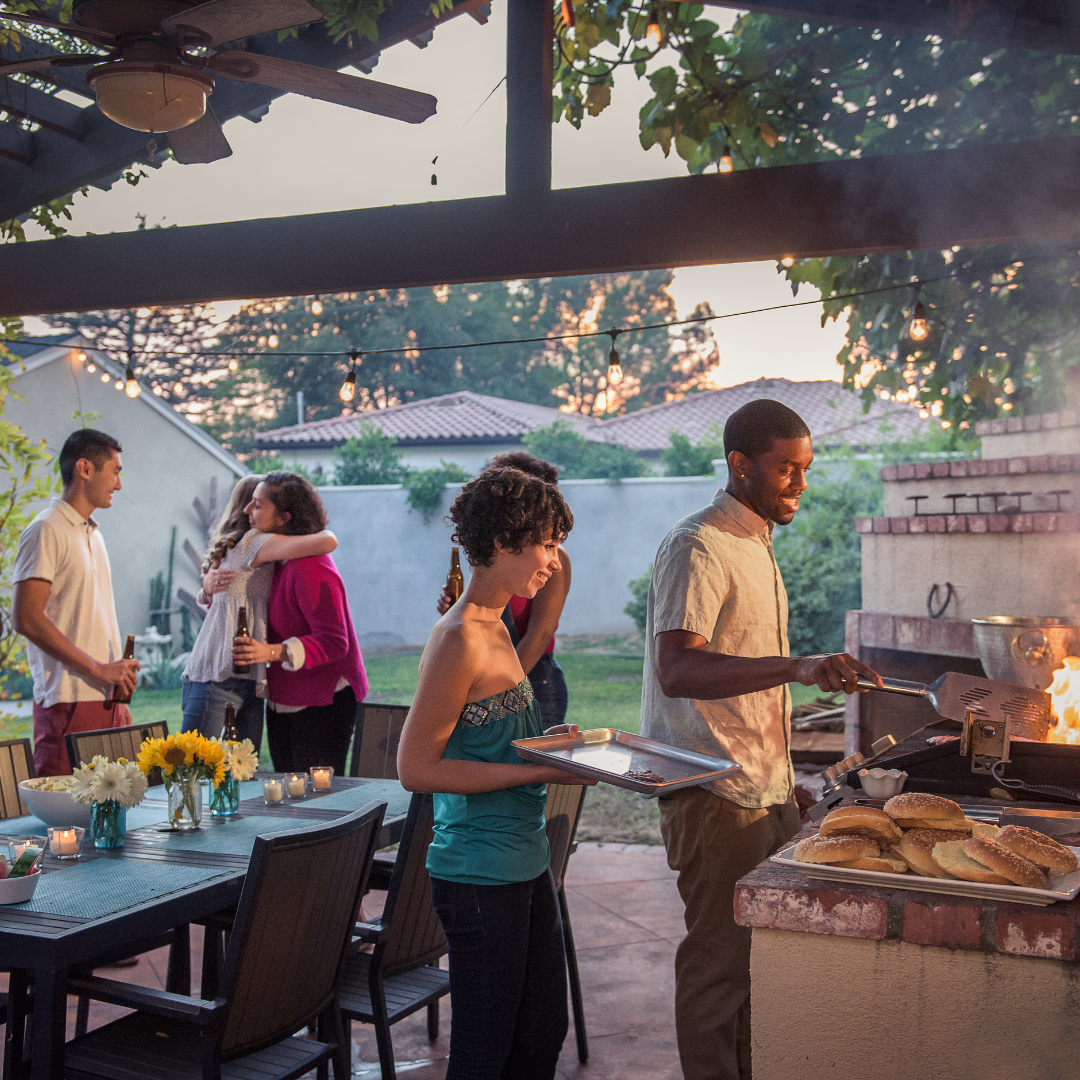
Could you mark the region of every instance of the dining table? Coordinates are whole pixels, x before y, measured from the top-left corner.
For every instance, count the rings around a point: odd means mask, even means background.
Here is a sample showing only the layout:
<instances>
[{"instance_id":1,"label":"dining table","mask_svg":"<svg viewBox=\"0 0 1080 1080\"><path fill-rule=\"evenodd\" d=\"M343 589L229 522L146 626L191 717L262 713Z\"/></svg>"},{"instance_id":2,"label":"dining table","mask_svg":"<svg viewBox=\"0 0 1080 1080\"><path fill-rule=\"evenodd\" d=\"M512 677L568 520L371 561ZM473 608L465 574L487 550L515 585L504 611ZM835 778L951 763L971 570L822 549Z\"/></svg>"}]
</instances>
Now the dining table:
<instances>
[{"instance_id":1,"label":"dining table","mask_svg":"<svg viewBox=\"0 0 1080 1080\"><path fill-rule=\"evenodd\" d=\"M182 831L169 827L163 787L151 788L142 804L127 811L127 833L122 847L95 850L88 831L79 860L59 859L46 852L41 865L42 876L30 901L0 907L0 971L10 971L11 985L33 983L30 1069L24 1073L18 1048L23 1039L8 1026L4 1065L5 1080L28 1074L31 1080L61 1080L64 1072L68 972L74 969L89 970L137 951L137 946L175 931L166 990L190 995L189 924L236 907L256 836L295 830L342 817L376 800L388 803L377 846L386 848L400 840L411 796L396 780L334 777L328 792L308 790L305 798L265 804L261 776L241 784L239 811L231 817L212 817L205 811L198 830ZM35 817L0 820L0 839L46 834L46 826Z\"/></svg>"}]
</instances>

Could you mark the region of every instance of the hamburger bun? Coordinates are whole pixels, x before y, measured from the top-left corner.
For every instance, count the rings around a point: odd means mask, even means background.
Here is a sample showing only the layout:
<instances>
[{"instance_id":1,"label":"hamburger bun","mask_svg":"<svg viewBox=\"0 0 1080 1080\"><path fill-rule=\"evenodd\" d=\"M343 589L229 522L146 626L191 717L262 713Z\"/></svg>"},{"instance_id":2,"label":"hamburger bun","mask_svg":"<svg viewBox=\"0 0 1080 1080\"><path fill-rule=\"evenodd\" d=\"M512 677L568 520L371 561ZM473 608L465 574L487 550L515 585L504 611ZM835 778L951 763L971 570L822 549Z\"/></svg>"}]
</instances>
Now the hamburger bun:
<instances>
[{"instance_id":1,"label":"hamburger bun","mask_svg":"<svg viewBox=\"0 0 1080 1080\"><path fill-rule=\"evenodd\" d=\"M901 857L914 872L922 876L949 879L954 876L936 863L931 856L936 844L957 839L956 833L950 831L920 828L905 832L898 849Z\"/></svg>"},{"instance_id":2,"label":"hamburger bun","mask_svg":"<svg viewBox=\"0 0 1080 1080\"><path fill-rule=\"evenodd\" d=\"M951 800L935 795L919 792L907 792L890 798L884 805L884 811L903 827L920 828L942 828L941 822L955 822L964 820L964 814L959 804ZM903 821L916 821L922 824L905 826Z\"/></svg>"},{"instance_id":3,"label":"hamburger bun","mask_svg":"<svg viewBox=\"0 0 1080 1080\"><path fill-rule=\"evenodd\" d=\"M847 835L864 836L877 842L883 847L890 846L901 839L901 831L891 818L883 811L875 807L865 806L844 806L830 812L821 822L820 836Z\"/></svg>"},{"instance_id":4,"label":"hamburger bun","mask_svg":"<svg viewBox=\"0 0 1080 1080\"><path fill-rule=\"evenodd\" d=\"M998 845L1031 862L1044 870L1070 874L1078 868L1078 860L1075 854L1052 838L1027 827L1010 825L1000 829L995 839Z\"/></svg>"},{"instance_id":5,"label":"hamburger bun","mask_svg":"<svg viewBox=\"0 0 1080 1080\"><path fill-rule=\"evenodd\" d=\"M972 836L976 838L995 840L1000 831L1000 827L992 824L975 821L972 824Z\"/></svg>"},{"instance_id":6,"label":"hamburger bun","mask_svg":"<svg viewBox=\"0 0 1080 1080\"><path fill-rule=\"evenodd\" d=\"M989 870L980 863L972 859L963 852L962 847L965 842L962 839L936 843L931 852L932 860L942 869L958 879L988 884L1013 884L1010 880Z\"/></svg>"},{"instance_id":7,"label":"hamburger bun","mask_svg":"<svg viewBox=\"0 0 1080 1080\"><path fill-rule=\"evenodd\" d=\"M974 822L967 818L953 819L895 818L897 825L904 829L934 829L968 835L972 833Z\"/></svg>"},{"instance_id":8,"label":"hamburger bun","mask_svg":"<svg viewBox=\"0 0 1080 1080\"><path fill-rule=\"evenodd\" d=\"M908 866L903 860L883 852L878 858L870 857L838 863L830 864L836 866L847 868L892 873L904 873L908 871Z\"/></svg>"},{"instance_id":9,"label":"hamburger bun","mask_svg":"<svg viewBox=\"0 0 1080 1080\"><path fill-rule=\"evenodd\" d=\"M877 858L880 853L880 847L876 842L865 837L844 835L825 837L818 835L801 840L796 846L794 852L794 860L809 863L827 863L848 862L866 858Z\"/></svg>"},{"instance_id":10,"label":"hamburger bun","mask_svg":"<svg viewBox=\"0 0 1080 1080\"><path fill-rule=\"evenodd\" d=\"M1046 889L1048 884L1044 873L1034 864L992 841L979 838L973 838L962 842L962 849L965 854L993 872L1007 879L1012 884L1027 888Z\"/></svg>"}]
</instances>

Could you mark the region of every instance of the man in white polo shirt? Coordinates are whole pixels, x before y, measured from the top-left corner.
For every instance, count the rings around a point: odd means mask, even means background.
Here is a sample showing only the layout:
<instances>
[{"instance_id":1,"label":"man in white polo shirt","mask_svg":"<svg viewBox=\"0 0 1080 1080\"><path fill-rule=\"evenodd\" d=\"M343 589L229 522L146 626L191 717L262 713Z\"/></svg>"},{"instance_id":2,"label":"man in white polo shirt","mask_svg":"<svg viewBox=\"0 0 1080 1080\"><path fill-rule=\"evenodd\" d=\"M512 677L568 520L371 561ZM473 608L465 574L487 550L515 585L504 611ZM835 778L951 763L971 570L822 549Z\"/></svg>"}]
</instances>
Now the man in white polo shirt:
<instances>
[{"instance_id":1,"label":"man in white polo shirt","mask_svg":"<svg viewBox=\"0 0 1080 1080\"><path fill-rule=\"evenodd\" d=\"M135 688L139 663L123 659L112 589L109 559L92 511L111 507L113 493L121 489L121 444L108 435L85 427L69 436L60 453L59 464L63 486L62 497L36 516L20 536L14 570L15 591L13 616L16 630L28 639L27 652L34 683L34 763L39 776L71 773L64 737L67 732L130 725L132 716L126 705L113 703L114 690L126 698Z\"/></svg>"}]
</instances>

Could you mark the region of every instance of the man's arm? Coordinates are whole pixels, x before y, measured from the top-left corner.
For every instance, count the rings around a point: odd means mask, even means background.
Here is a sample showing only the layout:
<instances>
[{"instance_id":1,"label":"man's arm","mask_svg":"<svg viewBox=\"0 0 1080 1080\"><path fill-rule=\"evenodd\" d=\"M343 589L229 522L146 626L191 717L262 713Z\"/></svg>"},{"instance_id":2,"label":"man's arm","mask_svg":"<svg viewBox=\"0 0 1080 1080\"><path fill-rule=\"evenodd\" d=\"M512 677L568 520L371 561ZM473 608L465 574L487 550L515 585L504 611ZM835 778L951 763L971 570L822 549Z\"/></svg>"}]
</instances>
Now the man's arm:
<instances>
[{"instance_id":1,"label":"man's arm","mask_svg":"<svg viewBox=\"0 0 1080 1080\"><path fill-rule=\"evenodd\" d=\"M880 685L880 679L875 671L846 653L801 657L742 657L706 652L707 639L687 630L671 630L657 634L656 674L666 697L711 700L733 697L765 690L790 682L817 686L825 692L855 692L857 678L862 676Z\"/></svg>"},{"instance_id":2,"label":"man's arm","mask_svg":"<svg viewBox=\"0 0 1080 1080\"><path fill-rule=\"evenodd\" d=\"M13 622L15 630L44 652L78 675L102 686L117 686L125 695L135 690L140 663L134 660L122 660L109 663L102 663L89 656L66 638L44 613L51 589L51 581L34 578L18 582L15 587L13 611Z\"/></svg>"}]
</instances>

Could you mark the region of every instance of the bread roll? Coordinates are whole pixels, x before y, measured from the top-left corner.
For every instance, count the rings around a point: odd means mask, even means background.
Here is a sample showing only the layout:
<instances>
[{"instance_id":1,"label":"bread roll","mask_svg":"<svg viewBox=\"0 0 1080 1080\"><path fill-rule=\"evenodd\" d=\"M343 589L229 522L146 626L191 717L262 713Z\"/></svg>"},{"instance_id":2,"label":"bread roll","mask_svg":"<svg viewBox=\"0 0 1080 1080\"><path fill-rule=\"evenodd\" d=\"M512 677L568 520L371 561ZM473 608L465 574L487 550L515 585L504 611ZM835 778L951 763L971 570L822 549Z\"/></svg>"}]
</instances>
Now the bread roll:
<instances>
[{"instance_id":1,"label":"bread roll","mask_svg":"<svg viewBox=\"0 0 1080 1080\"><path fill-rule=\"evenodd\" d=\"M922 876L950 879L954 876L942 868L932 858L933 849L936 844L957 839L956 834L947 830L925 829L913 829L904 833L899 848L899 854L911 869Z\"/></svg>"},{"instance_id":2,"label":"bread roll","mask_svg":"<svg viewBox=\"0 0 1080 1080\"><path fill-rule=\"evenodd\" d=\"M903 820L935 823L931 825L914 825L908 827L940 827L940 821L960 821L964 819L964 813L957 802L938 796L920 792L907 792L890 798L884 805L884 811L903 827Z\"/></svg>"},{"instance_id":3,"label":"bread roll","mask_svg":"<svg viewBox=\"0 0 1080 1080\"><path fill-rule=\"evenodd\" d=\"M1010 880L989 870L980 863L972 859L963 852L962 847L965 842L962 839L936 843L931 852L932 859L940 868L958 879L990 884L1013 884Z\"/></svg>"},{"instance_id":4,"label":"bread roll","mask_svg":"<svg viewBox=\"0 0 1080 1080\"><path fill-rule=\"evenodd\" d=\"M992 824L975 821L972 824L972 836L978 838L991 840L995 840L1000 831L1000 827Z\"/></svg>"},{"instance_id":5,"label":"bread roll","mask_svg":"<svg viewBox=\"0 0 1080 1080\"><path fill-rule=\"evenodd\" d=\"M991 841L979 838L973 838L962 842L962 849L964 853L990 870L1008 879L1010 883L1027 888L1046 889L1048 884L1045 875L1036 865Z\"/></svg>"},{"instance_id":6,"label":"bread roll","mask_svg":"<svg viewBox=\"0 0 1080 1080\"><path fill-rule=\"evenodd\" d=\"M878 858L871 857L831 864L839 867L891 873L904 873L908 871L908 866L903 860L883 852Z\"/></svg>"},{"instance_id":7,"label":"bread roll","mask_svg":"<svg viewBox=\"0 0 1080 1080\"><path fill-rule=\"evenodd\" d=\"M1000 846L1046 870L1070 874L1078 868L1077 856L1067 848L1048 836L1026 827L1009 825L1001 829L995 839Z\"/></svg>"},{"instance_id":8,"label":"bread roll","mask_svg":"<svg viewBox=\"0 0 1080 1080\"><path fill-rule=\"evenodd\" d=\"M843 861L852 861L864 858L876 858L880 853L880 847L876 842L865 837L844 835L828 837L818 835L804 839L797 844L794 851L794 858L798 861L810 863L835 863Z\"/></svg>"},{"instance_id":9,"label":"bread roll","mask_svg":"<svg viewBox=\"0 0 1080 1080\"><path fill-rule=\"evenodd\" d=\"M967 818L953 819L897 818L895 823L903 829L932 829L948 831L967 835L971 834L974 822Z\"/></svg>"},{"instance_id":10,"label":"bread roll","mask_svg":"<svg viewBox=\"0 0 1080 1080\"><path fill-rule=\"evenodd\" d=\"M847 835L864 836L877 842L885 848L901 840L901 830L883 810L868 806L845 806L832 811L821 821L820 836Z\"/></svg>"}]
</instances>

